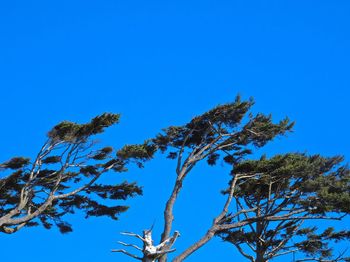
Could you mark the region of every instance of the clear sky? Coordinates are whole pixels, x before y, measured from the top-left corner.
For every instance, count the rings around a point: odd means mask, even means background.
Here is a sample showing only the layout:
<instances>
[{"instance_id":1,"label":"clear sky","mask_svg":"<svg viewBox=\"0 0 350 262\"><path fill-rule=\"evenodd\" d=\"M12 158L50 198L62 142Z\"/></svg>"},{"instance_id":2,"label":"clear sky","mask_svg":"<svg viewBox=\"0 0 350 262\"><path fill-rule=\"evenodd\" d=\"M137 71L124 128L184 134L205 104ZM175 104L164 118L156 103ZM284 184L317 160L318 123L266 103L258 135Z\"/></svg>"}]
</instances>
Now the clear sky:
<instances>
[{"instance_id":1,"label":"clear sky","mask_svg":"<svg viewBox=\"0 0 350 262\"><path fill-rule=\"evenodd\" d=\"M277 121L286 115L296 122L295 131L286 138L280 139L261 150L269 155L282 152L295 151L328 155L343 154L349 160L350 39L350 0L225 1L221 0L178 1L101 0L19 1L0 1L0 82L1 94L0 163L17 155L33 156L44 142L46 132L55 124L63 120L83 122L102 112L122 113L121 123L99 138L104 142L118 147L126 143L138 143L156 134L161 128L182 123L220 103L231 102L238 92L245 98L252 96L256 99L255 112L272 113ZM13 235L0 235L1 257L4 261L35 261L39 262L78 261L130 261L129 257L109 252L113 248L117 248L116 240L129 240L117 234L121 231L141 231L156 221L155 232L159 232L162 227L162 211L174 178L174 163L159 156L142 170L132 169L129 173L113 179L137 181L144 186L144 196L129 201L131 208L116 221L100 218L86 220L80 215L68 219L74 226L74 233L62 235L55 229L48 231L41 228L27 228ZM185 183L183 191L175 208L176 219L174 228L183 233L176 246L180 251L204 232L223 201L218 191L227 185L228 174L217 169L198 169ZM216 238L187 261L244 261L231 246Z\"/></svg>"}]
</instances>

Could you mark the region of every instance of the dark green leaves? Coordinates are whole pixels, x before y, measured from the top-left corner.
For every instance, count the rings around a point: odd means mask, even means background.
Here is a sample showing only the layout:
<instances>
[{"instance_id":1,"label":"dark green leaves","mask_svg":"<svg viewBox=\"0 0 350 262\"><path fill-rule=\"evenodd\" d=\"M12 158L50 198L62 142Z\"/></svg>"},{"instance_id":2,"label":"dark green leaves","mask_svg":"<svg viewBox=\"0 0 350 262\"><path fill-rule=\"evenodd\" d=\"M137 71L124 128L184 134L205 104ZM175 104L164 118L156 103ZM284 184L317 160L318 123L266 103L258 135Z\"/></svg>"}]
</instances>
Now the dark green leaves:
<instances>
[{"instance_id":1,"label":"dark green leaves","mask_svg":"<svg viewBox=\"0 0 350 262\"><path fill-rule=\"evenodd\" d=\"M132 197L138 195L142 195L142 189L134 183L123 182L123 183L116 185L106 185L96 184L90 187L89 188L87 192L90 193L94 193L98 195L100 197L106 199L113 199L115 200L120 199L125 200L129 197Z\"/></svg>"},{"instance_id":2,"label":"dark green leaves","mask_svg":"<svg viewBox=\"0 0 350 262\"><path fill-rule=\"evenodd\" d=\"M308 156L304 154L284 154L268 158L264 156L258 160L247 160L235 164L232 170L232 176L249 175L253 177L242 180L236 185L234 197L238 206L238 211L253 208L257 211L252 212L247 215L253 222L251 226L246 226L240 229L224 230L219 234L223 239L236 245L243 245L248 243L255 249L264 254L264 259L268 260L291 250L297 250L304 253L309 257L329 260L332 256L332 249L328 247L329 243L349 239L350 233L346 230L336 232L332 227L320 233L316 227L306 227L306 221L319 220L331 220L336 221L349 214L350 208L350 170L346 165L342 165L343 158L338 156L332 157L323 157L319 155ZM237 222L237 216L234 220L230 213L222 223L231 224ZM241 219L246 218L241 215Z\"/></svg>"},{"instance_id":3,"label":"dark green leaves","mask_svg":"<svg viewBox=\"0 0 350 262\"><path fill-rule=\"evenodd\" d=\"M208 165L212 166L215 165L220 156L220 155L216 153L213 153L209 155L207 159L207 161Z\"/></svg>"},{"instance_id":4,"label":"dark green leaves","mask_svg":"<svg viewBox=\"0 0 350 262\"><path fill-rule=\"evenodd\" d=\"M44 158L42 161L42 163L47 164L52 164L57 163L61 161L61 156L51 156Z\"/></svg>"},{"instance_id":5,"label":"dark green leaves","mask_svg":"<svg viewBox=\"0 0 350 262\"><path fill-rule=\"evenodd\" d=\"M0 164L0 168L18 169L22 168L27 165L29 164L30 160L29 158L19 157L15 157L4 163Z\"/></svg>"},{"instance_id":6,"label":"dark green leaves","mask_svg":"<svg viewBox=\"0 0 350 262\"><path fill-rule=\"evenodd\" d=\"M68 142L72 142L81 139L85 139L90 136L98 134L103 132L104 128L108 127L119 122L120 115L114 114L105 113L92 119L90 123L84 124L79 124L68 121L64 121L57 125L48 133L48 137L54 140L59 140Z\"/></svg>"},{"instance_id":7,"label":"dark green leaves","mask_svg":"<svg viewBox=\"0 0 350 262\"><path fill-rule=\"evenodd\" d=\"M122 149L117 152L117 156L121 158L122 159L133 159L144 160L148 160L152 158L156 150L156 148L154 144L152 144L148 141L147 140L144 144L132 145L125 145Z\"/></svg>"},{"instance_id":8,"label":"dark green leaves","mask_svg":"<svg viewBox=\"0 0 350 262\"><path fill-rule=\"evenodd\" d=\"M282 120L277 124L272 123L272 116L268 115L266 116L262 114L259 114L254 117L244 126L241 139L240 144L247 145L245 144L251 143L255 146L260 147L264 146L267 142L271 140L278 135L284 135L288 131L289 131L294 127L294 122L290 122L288 118Z\"/></svg>"},{"instance_id":9,"label":"dark green leaves","mask_svg":"<svg viewBox=\"0 0 350 262\"><path fill-rule=\"evenodd\" d=\"M98 172L98 168L95 166L89 165L87 166L81 167L80 169L80 173L85 175L87 176L96 175L100 172Z\"/></svg>"},{"instance_id":10,"label":"dark green leaves","mask_svg":"<svg viewBox=\"0 0 350 262\"><path fill-rule=\"evenodd\" d=\"M49 138L37 155L36 159L31 164L28 158L16 157L0 165L1 171L14 168L15 172L5 175L0 181L0 218L6 217L6 221L0 219L0 231L10 233L15 232L24 225L29 226L35 226L40 222L45 228L50 229L55 224L63 234L72 231L72 227L63 219L65 214L71 214L78 210L82 210L88 216L108 216L115 220L120 213L126 211L128 207L114 204L115 201L122 201L134 196L142 194L142 190L135 183L105 184L96 184L97 179L109 171L122 172L126 171L128 163L135 162L140 165L151 158L155 151L155 146L147 142L141 145L128 145L116 153L110 145L99 149L96 141L91 140L91 136L101 133L108 127L118 122L119 118L118 114L105 113L92 119L89 123L81 124L65 121L55 126L48 134ZM32 218L31 214L37 210L41 211ZM7 217L8 212L13 215ZM104 204L108 202L111 206Z\"/></svg>"},{"instance_id":11,"label":"dark green leaves","mask_svg":"<svg viewBox=\"0 0 350 262\"><path fill-rule=\"evenodd\" d=\"M130 145L126 145L121 149L117 152L117 157L122 160L129 159L129 161L136 163L137 166L141 168L143 167L143 162L152 159L154 154L155 154L157 147L150 141L146 141L142 144Z\"/></svg>"},{"instance_id":12,"label":"dark green leaves","mask_svg":"<svg viewBox=\"0 0 350 262\"><path fill-rule=\"evenodd\" d=\"M103 160L111 156L112 151L113 153L113 148L111 147L106 147L99 150L92 155L91 158L95 160Z\"/></svg>"},{"instance_id":13,"label":"dark green leaves","mask_svg":"<svg viewBox=\"0 0 350 262\"><path fill-rule=\"evenodd\" d=\"M252 153L252 147L260 147L272 140L277 136L282 135L291 130L294 125L287 118L277 123L273 123L271 115L266 116L262 114L252 115L249 111L254 104L253 100L243 101L238 95L236 100L232 103L217 106L205 113L194 118L189 122L181 126L171 126L165 129L152 141L162 153L169 149L168 158L173 159L180 157L184 159L189 156L196 159L196 162L206 158L209 165L215 165L222 158L224 162L232 165L240 161L248 154Z\"/></svg>"}]
</instances>

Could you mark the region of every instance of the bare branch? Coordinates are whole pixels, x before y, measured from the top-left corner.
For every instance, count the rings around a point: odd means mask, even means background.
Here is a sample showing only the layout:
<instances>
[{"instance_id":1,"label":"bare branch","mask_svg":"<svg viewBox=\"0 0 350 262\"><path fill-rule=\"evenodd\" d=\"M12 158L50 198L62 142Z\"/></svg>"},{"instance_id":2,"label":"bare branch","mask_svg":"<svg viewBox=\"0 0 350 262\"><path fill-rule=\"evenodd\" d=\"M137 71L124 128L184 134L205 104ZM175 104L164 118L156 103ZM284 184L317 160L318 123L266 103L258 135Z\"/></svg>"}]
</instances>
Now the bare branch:
<instances>
[{"instance_id":1,"label":"bare branch","mask_svg":"<svg viewBox=\"0 0 350 262\"><path fill-rule=\"evenodd\" d=\"M129 256L135 259L143 261L142 260L142 258L130 253L123 249L117 249L115 250L110 250L113 252L119 252Z\"/></svg>"},{"instance_id":2,"label":"bare branch","mask_svg":"<svg viewBox=\"0 0 350 262\"><path fill-rule=\"evenodd\" d=\"M122 232L119 234L123 235L132 236L137 238L144 242L145 240L143 237L138 234L137 234L130 232Z\"/></svg>"},{"instance_id":3,"label":"bare branch","mask_svg":"<svg viewBox=\"0 0 350 262\"><path fill-rule=\"evenodd\" d=\"M117 252L121 252L133 257L138 258L146 262L153 262L167 254L176 251L170 247L175 243L176 239L181 235L177 230L173 235L173 236L155 246L153 243L152 234L152 230L144 230L143 236L134 233L128 232L122 232L121 234L129 236L135 237L143 241L143 247L142 249L136 245L124 243L119 241L118 243L124 246L129 246L134 248L142 252L143 256L142 258L131 254L124 250L120 248Z\"/></svg>"},{"instance_id":4,"label":"bare branch","mask_svg":"<svg viewBox=\"0 0 350 262\"><path fill-rule=\"evenodd\" d=\"M82 191L90 186L104 173L108 171L113 168L114 164L112 164L112 165L105 168L98 174L86 184L68 193L57 195L53 197L56 199L60 199L68 197L72 195L74 195Z\"/></svg>"},{"instance_id":5,"label":"bare branch","mask_svg":"<svg viewBox=\"0 0 350 262\"><path fill-rule=\"evenodd\" d=\"M250 178L254 177L254 175L236 174L238 175L235 175L231 182L230 186L230 190L227 198L223 208L220 214L214 219L212 224L211 226L204 236L189 247L179 255L172 261L177 262L178 262L182 261L194 252L200 248L213 238L217 232L221 229L221 223L223 218L227 215L228 211L228 209L232 201L237 181L241 179ZM239 227L249 223L248 219L247 221L243 221L236 223L236 226ZM245 210L241 212L243 213L248 212L250 211Z\"/></svg>"},{"instance_id":6,"label":"bare branch","mask_svg":"<svg viewBox=\"0 0 350 262\"><path fill-rule=\"evenodd\" d=\"M255 260L254 257L250 255L243 251L243 249L239 244L233 243L241 254L252 262L256 261Z\"/></svg>"},{"instance_id":7,"label":"bare branch","mask_svg":"<svg viewBox=\"0 0 350 262\"><path fill-rule=\"evenodd\" d=\"M120 241L118 241L118 243L124 246L129 246L134 248L140 251L142 251L142 248L138 247L137 245L125 243Z\"/></svg>"}]
</instances>

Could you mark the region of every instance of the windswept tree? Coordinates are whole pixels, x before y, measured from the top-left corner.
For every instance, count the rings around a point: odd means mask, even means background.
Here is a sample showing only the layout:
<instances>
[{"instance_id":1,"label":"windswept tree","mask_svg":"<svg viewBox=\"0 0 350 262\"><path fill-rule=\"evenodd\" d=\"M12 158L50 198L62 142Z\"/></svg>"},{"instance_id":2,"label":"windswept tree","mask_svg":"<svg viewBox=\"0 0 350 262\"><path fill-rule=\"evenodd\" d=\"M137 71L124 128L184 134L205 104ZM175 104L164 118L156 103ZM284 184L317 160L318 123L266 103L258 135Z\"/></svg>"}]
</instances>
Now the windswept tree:
<instances>
[{"instance_id":1,"label":"windswept tree","mask_svg":"<svg viewBox=\"0 0 350 262\"><path fill-rule=\"evenodd\" d=\"M343 228L337 232L333 227L318 227L314 225L322 225L323 220L333 220L332 225L336 227L337 223L350 213L350 170L342 164L343 157L332 157L326 158L318 155L310 156L302 154L286 154L275 156L269 159L263 157L259 160L252 160L244 161L235 165L232 171L233 179L243 174L254 177L249 179L244 179L237 183L233 196L237 209L233 212L226 215L224 219L227 228L218 234L225 240L233 244L244 257L253 262L266 262L276 257L294 253L297 257L296 261L331 261L350 260L343 253L333 254L332 249L334 242L350 238L350 231ZM245 220L249 220L253 222L239 228L230 228L230 226ZM339 227L345 224L338 223Z\"/></svg>"},{"instance_id":2,"label":"windswept tree","mask_svg":"<svg viewBox=\"0 0 350 262\"><path fill-rule=\"evenodd\" d=\"M132 244L120 242L121 245L132 247L140 251L141 255L136 255L124 249L118 249L112 251L121 252L141 261L167 261L167 254L176 251L173 246L179 234L178 230L172 233L172 226L174 218L174 207L177 199L183 187L184 180L198 163L205 161L210 165L215 165L220 158L231 167L237 164L255 148L261 147L278 136L283 135L291 130L293 125L287 118L277 123L273 122L271 115L257 114L248 113L254 104L253 100L243 101L238 96L234 102L218 106L211 110L194 118L187 124L180 126L172 126L164 129L162 133L152 140L154 145L162 152L167 154L167 157L176 161L177 165L175 172L176 176L173 188L164 210L164 227L159 245L153 243L151 230L145 230L143 235L132 233L123 233L129 235L134 236L143 242L142 248ZM226 226L224 222L227 218L237 183L253 176L249 174L242 174L235 177L231 182L226 202L221 211L214 220L211 226L201 239L177 255L173 261L182 261L205 244ZM235 224L232 228L242 226L252 222L244 219Z\"/></svg>"},{"instance_id":3,"label":"windswept tree","mask_svg":"<svg viewBox=\"0 0 350 262\"><path fill-rule=\"evenodd\" d=\"M127 172L127 165L132 161L142 167L142 162L151 158L155 148L146 144L134 146L126 146L120 150L116 151L110 146L98 148L93 136L103 132L106 128L119 122L119 114L106 114L95 117L87 124L80 124L64 121L57 125L48 133L46 141L34 159L15 157L1 164L0 168L3 174L0 178L0 231L9 234L14 233L26 226L35 226L41 224L48 229L55 225L64 233L72 231L71 225L64 220L64 215L79 210L85 212L86 216L107 216L113 219L117 219L119 214L127 210L127 206L116 204L112 206L104 204L108 200L125 200L130 197L142 194L141 188L134 183L125 182L112 184L101 184L97 181L103 174L110 171L119 172Z\"/></svg>"}]
</instances>

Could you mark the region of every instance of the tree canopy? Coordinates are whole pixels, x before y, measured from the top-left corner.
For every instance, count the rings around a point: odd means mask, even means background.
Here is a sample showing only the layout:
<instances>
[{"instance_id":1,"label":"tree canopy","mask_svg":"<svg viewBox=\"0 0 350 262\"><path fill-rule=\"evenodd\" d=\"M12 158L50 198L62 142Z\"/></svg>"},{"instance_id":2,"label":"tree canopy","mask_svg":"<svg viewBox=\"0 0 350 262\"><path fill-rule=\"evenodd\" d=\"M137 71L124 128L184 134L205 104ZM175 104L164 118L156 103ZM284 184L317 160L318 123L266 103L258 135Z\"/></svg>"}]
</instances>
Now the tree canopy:
<instances>
[{"instance_id":1,"label":"tree canopy","mask_svg":"<svg viewBox=\"0 0 350 262\"><path fill-rule=\"evenodd\" d=\"M218 106L180 126L169 126L151 140L152 144L169 158L176 161L175 181L164 209L164 225L159 244L155 245L152 236L152 229L145 230L142 235L128 232L122 234L138 238L143 244L142 248L136 245L119 242L123 246L132 247L141 252L141 257L123 249L112 250L143 261L167 261L169 253L176 252L174 245L182 229L173 232L172 228L175 215L174 209L176 201L183 187L185 179L199 162L205 162L210 166L225 162L232 170L228 175L229 187L222 191L227 200L203 236L182 251L176 253L171 261L178 262L183 261L203 246L215 236L221 237L224 241L232 243L246 259L256 262L266 262L276 257L295 252L300 252L306 255L301 261L330 261L347 260L342 254L333 257L331 243L349 238L350 233L345 230L337 231L333 228L318 229L307 222L314 220L341 220L349 214L350 200L350 173L348 167L342 163L343 158L339 156L331 157L323 157L319 155L310 156L298 153L290 153L269 158L263 156L258 160L251 160L256 148L260 148L277 137L291 132L294 124L287 118L275 123L270 115L250 113L254 103L253 99L242 101L238 95L234 102ZM197 179L200 187L201 177Z\"/></svg>"},{"instance_id":2,"label":"tree canopy","mask_svg":"<svg viewBox=\"0 0 350 262\"><path fill-rule=\"evenodd\" d=\"M262 147L277 136L284 135L292 129L294 123L287 118L278 122L274 122L271 115L257 114L250 113L251 108L254 103L253 99L242 100L238 95L234 102L226 104L220 105L199 116L195 117L189 122L180 126L171 126L166 128L151 141L160 151L167 154L167 158L176 160L176 179L171 193L164 210L164 228L161 237L161 241L159 245L155 247L151 253L143 252L143 257L139 257L140 260L145 259L166 261L168 252L174 252L173 245L178 235L177 230L171 237L172 226L174 218L174 208L177 197L182 189L184 180L190 173L193 168L201 161L205 161L210 165L215 165L221 159L230 166L237 164L248 155L256 148ZM204 237L177 256L173 261L181 261L187 257L206 243L219 231L221 222L224 217L227 213L233 196L228 196L227 201L222 211L214 221L212 226L204 236ZM133 234L142 240L145 236ZM128 253L124 250L114 250L118 252ZM144 251L148 248L144 241ZM150 235L148 230L145 231Z\"/></svg>"},{"instance_id":3,"label":"tree canopy","mask_svg":"<svg viewBox=\"0 0 350 262\"><path fill-rule=\"evenodd\" d=\"M127 166L130 162L134 162L141 166L143 162L151 158L154 151L147 143L136 146L126 146L118 151L109 146L98 148L97 141L93 140L93 136L104 132L106 128L118 123L120 115L106 113L92 119L89 123L79 124L67 121L63 121L54 127L48 132L46 141L34 159L22 157L15 157L1 164L0 168L4 175L0 179L0 230L5 233L13 233L25 226L35 226L41 224L48 229L56 225L62 233L73 231L71 225L64 219L64 215L73 213L77 210L83 211L87 217L94 216L107 216L115 220L118 219L118 215L129 208L124 205L120 205L118 200L125 200L130 197L142 194L142 189L135 183L130 183L126 181L112 184L98 184L98 179L105 173L112 171L119 173L127 171ZM108 200L113 200L114 205L107 205Z\"/></svg>"},{"instance_id":4,"label":"tree canopy","mask_svg":"<svg viewBox=\"0 0 350 262\"><path fill-rule=\"evenodd\" d=\"M157 135L141 144L124 146L117 150L110 146L99 147L94 137L119 121L119 115L106 113L96 117L86 124L78 124L64 120L48 132L46 141L35 158L15 157L1 164L0 168L4 175L0 179L0 232L12 234L24 227L42 225L49 230L55 224L63 234L72 231L72 227L65 219L65 214L72 214L79 210L87 216L106 216L117 221L119 214L129 209L126 205L121 205L120 201L142 194L142 188L134 182L121 181L111 184L100 183L99 178L104 174L112 171L116 173L126 172L129 165L133 163L140 167L159 151L169 159L175 161L175 180L164 208L164 224L159 243L155 244L152 229L145 229L142 234L122 231L123 235L135 237L142 242L142 247L119 241L120 245L138 250L140 255L121 249L112 250L145 262L168 261L168 254L175 252L172 261L182 262L216 236L233 245L247 260L254 262L266 262L283 255L298 254L298 261L350 261L345 255L345 251L339 254L333 253L333 243L350 239L350 231L341 227L331 227L315 226L313 221L341 221L350 214L350 171L342 156L328 157L298 153L286 153L270 157L254 155L255 151L275 139L292 131L294 123L287 118L275 122L271 115L250 112L254 103L253 99L243 100L238 96L233 102L217 106L182 125L165 128ZM176 215L175 205L179 195L184 188L184 181L199 163L205 163L209 166L225 164L228 184L222 191L225 201L211 224L199 239L178 253L174 247L182 229L173 230L173 222ZM202 178L198 177L198 187Z\"/></svg>"},{"instance_id":5,"label":"tree canopy","mask_svg":"<svg viewBox=\"0 0 350 262\"><path fill-rule=\"evenodd\" d=\"M305 259L320 261L335 260L338 255L333 255L330 243L350 238L350 231L346 230L335 231L333 227L319 229L309 220L340 220L350 212L350 170L342 164L343 158L339 156L333 157L323 157L319 155L308 156L304 154L286 154L284 155L277 155L269 159L264 156L258 160L248 160L235 165L232 171L233 178L240 174L254 174L252 178L242 180L236 186L234 197L237 209L225 217L225 223L229 227L218 234L225 240L233 244L243 256L250 260L259 262L268 261L276 257L291 253L300 252L305 254ZM254 222L239 228L229 229L230 225L249 218ZM346 259L340 255L337 259Z\"/></svg>"}]
</instances>

